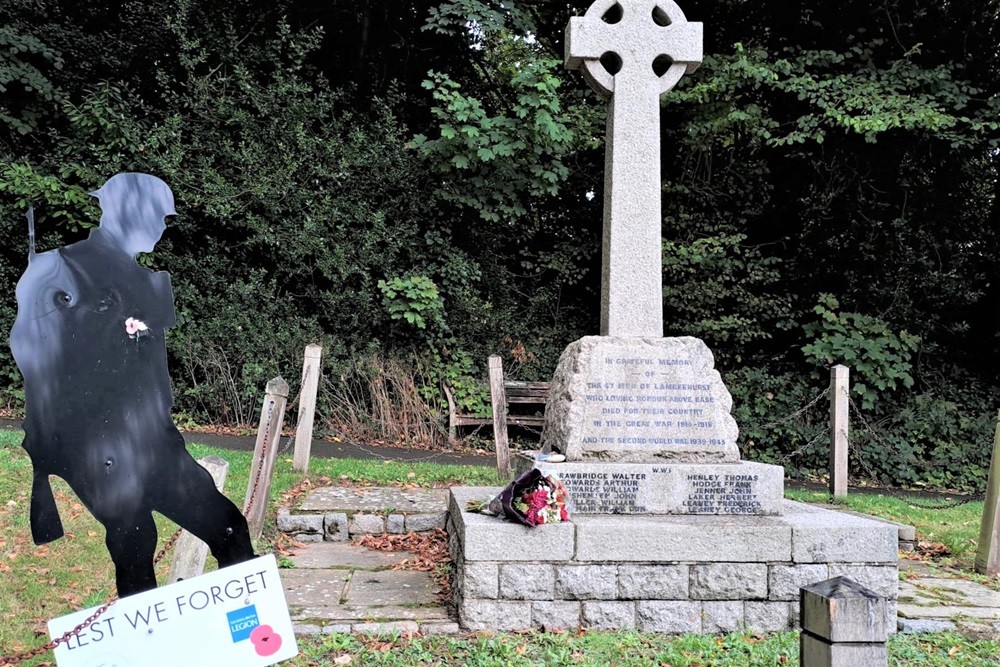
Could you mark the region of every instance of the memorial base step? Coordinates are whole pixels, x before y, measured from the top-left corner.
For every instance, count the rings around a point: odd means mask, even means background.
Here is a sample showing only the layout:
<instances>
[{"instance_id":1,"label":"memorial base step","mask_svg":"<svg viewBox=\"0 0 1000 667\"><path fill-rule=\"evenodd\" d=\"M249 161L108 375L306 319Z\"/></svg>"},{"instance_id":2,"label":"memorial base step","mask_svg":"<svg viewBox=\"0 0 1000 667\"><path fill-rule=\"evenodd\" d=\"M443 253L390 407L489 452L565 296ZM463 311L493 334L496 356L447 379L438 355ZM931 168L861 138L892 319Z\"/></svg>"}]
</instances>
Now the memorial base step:
<instances>
[{"instance_id":1,"label":"memorial base step","mask_svg":"<svg viewBox=\"0 0 1000 667\"><path fill-rule=\"evenodd\" d=\"M799 588L837 576L849 577L887 599L887 627L895 627L898 584L897 528L883 523L787 500L782 502L780 516L638 515L575 515L571 522L546 525L533 529L464 510L469 501L488 498L500 489L459 487L452 488L448 525L451 555L455 563L453 585L460 624L467 630L592 629L653 631L671 633L713 633L746 630L760 633L797 628Z\"/></svg>"}]
</instances>

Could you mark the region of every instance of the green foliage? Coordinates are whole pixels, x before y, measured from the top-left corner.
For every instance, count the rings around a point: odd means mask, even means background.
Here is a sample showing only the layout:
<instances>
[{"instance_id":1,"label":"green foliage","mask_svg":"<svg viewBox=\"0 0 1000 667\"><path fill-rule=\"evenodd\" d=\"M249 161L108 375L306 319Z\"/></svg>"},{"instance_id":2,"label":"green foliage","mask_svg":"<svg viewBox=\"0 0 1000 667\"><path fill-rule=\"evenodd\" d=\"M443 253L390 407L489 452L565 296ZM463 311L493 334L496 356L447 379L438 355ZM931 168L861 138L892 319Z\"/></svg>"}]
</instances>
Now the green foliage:
<instances>
[{"instance_id":1,"label":"green foliage","mask_svg":"<svg viewBox=\"0 0 1000 667\"><path fill-rule=\"evenodd\" d=\"M903 330L894 332L889 324L876 317L850 312L837 312L840 306L836 298L829 294L822 294L814 311L821 319L804 324L804 333L811 342L801 348L810 364L827 366L842 364L852 369L851 391L860 397L865 410L872 408L880 397L901 387L911 388L915 382L912 376L912 355L918 349L919 339Z\"/></svg>"},{"instance_id":2,"label":"green foliage","mask_svg":"<svg viewBox=\"0 0 1000 667\"><path fill-rule=\"evenodd\" d=\"M438 326L443 325L443 303L437 285L430 279L424 276L411 276L407 277L396 277L386 280L379 280L377 284L383 295L383 305L393 320L403 320L420 329L427 329L428 323Z\"/></svg>"},{"instance_id":3,"label":"green foliage","mask_svg":"<svg viewBox=\"0 0 1000 667\"><path fill-rule=\"evenodd\" d=\"M483 220L490 221L521 217L527 213L526 197L553 196L558 193L558 185L567 178L569 171L563 156L574 148L574 134L561 115L560 102L556 94L560 81L552 73L560 64L552 59L531 59L520 68L512 68L508 73L513 103L504 105L504 112L491 114L481 100L463 93L461 86L444 73L432 72L424 85L437 103L432 111L439 124L437 138L429 139L420 133L414 137L413 144L445 179L437 192L445 199L477 211Z\"/></svg>"},{"instance_id":4,"label":"green foliage","mask_svg":"<svg viewBox=\"0 0 1000 667\"><path fill-rule=\"evenodd\" d=\"M63 95L46 71L50 68L60 70L64 63L60 54L32 35L22 33L10 25L0 25L0 124L22 135L38 130L46 109L54 106Z\"/></svg>"}]
</instances>

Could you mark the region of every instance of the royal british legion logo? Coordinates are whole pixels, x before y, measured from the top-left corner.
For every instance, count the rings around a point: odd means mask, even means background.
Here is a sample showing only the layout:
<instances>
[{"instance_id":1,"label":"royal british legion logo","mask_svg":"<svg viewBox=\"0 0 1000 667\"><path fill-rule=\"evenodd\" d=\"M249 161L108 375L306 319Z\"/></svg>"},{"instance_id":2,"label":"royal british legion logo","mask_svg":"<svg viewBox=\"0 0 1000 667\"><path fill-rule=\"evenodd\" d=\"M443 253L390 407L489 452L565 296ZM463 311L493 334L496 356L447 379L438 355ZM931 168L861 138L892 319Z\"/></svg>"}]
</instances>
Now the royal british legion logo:
<instances>
[{"instance_id":1,"label":"royal british legion logo","mask_svg":"<svg viewBox=\"0 0 1000 667\"><path fill-rule=\"evenodd\" d=\"M226 613L233 642L239 642L249 638L253 629L260 625L255 605L251 605L246 607Z\"/></svg>"}]
</instances>

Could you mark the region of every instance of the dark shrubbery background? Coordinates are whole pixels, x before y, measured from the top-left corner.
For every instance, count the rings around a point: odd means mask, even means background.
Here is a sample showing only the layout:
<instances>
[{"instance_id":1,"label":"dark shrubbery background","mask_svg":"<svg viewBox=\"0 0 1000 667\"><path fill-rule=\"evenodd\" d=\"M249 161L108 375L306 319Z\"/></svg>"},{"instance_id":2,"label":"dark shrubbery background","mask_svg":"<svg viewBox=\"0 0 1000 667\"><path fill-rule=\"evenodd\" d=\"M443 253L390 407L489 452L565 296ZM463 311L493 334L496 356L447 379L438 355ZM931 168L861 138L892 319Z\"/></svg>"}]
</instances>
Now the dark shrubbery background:
<instances>
[{"instance_id":1,"label":"dark shrubbery background","mask_svg":"<svg viewBox=\"0 0 1000 667\"><path fill-rule=\"evenodd\" d=\"M8 330L15 312L13 287L26 262L25 207L38 206L41 249L81 239L100 214L86 193L118 171L145 171L163 177L175 190L178 214L148 265L172 271L179 320L170 340L178 416L201 422L251 422L265 381L277 373L297 379L304 344L323 341L328 379L322 408L345 424L358 417L348 396L374 415L386 385L419 396L428 420L444 406L440 383L448 381L467 410L484 411L485 358L497 352L521 379L547 379L563 346L598 327L604 106L561 61L563 26L585 3L378 0L321 3L170 0L87 2L0 0L0 286L0 326ZM704 337L734 395L745 455L778 461L824 429L823 407L770 427L824 388L830 363L853 368L854 400L879 437L856 425L853 443L882 481L965 489L982 487L998 394L998 77L993 58L1000 45L995 3L705 2L690 0L683 9L706 26L706 62L663 102L664 294L667 334ZM7 404L18 408L20 378L5 348L0 364ZM802 474L825 467L824 441L786 462Z\"/></svg>"}]
</instances>

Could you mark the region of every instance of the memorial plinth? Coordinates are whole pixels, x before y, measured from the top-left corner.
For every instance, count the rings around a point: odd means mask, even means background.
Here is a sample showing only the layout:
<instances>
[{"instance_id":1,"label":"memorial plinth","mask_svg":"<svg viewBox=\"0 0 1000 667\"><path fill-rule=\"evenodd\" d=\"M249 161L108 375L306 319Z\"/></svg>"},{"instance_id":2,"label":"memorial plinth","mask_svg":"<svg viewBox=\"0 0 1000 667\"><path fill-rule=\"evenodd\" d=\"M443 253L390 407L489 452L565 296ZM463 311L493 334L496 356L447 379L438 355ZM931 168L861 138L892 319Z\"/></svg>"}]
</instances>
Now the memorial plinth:
<instances>
[{"instance_id":1,"label":"memorial plinth","mask_svg":"<svg viewBox=\"0 0 1000 667\"><path fill-rule=\"evenodd\" d=\"M578 514L660 514L779 515L783 493L783 469L779 466L739 461L738 428L731 415L732 399L715 367L712 353L702 341L694 337L652 338L589 336L572 343L564 352L557 367L546 412L543 451L563 453L567 460L562 463L536 462L534 455L521 454L516 464L521 471L536 465L547 474L555 473L566 485Z\"/></svg>"}]
</instances>

